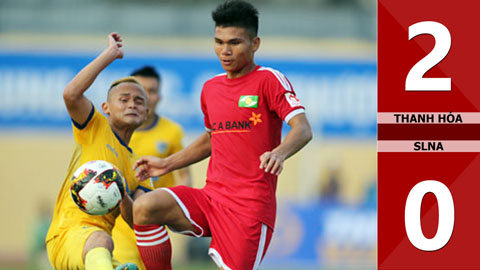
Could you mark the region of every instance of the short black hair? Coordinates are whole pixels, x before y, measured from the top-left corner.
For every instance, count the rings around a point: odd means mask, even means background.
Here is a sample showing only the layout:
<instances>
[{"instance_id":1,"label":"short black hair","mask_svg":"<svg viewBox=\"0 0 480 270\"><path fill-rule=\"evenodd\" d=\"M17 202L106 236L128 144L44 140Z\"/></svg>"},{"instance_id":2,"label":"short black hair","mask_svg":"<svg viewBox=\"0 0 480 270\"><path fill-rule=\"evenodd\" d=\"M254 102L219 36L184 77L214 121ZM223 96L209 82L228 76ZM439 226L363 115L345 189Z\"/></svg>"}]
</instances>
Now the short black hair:
<instances>
[{"instance_id":1,"label":"short black hair","mask_svg":"<svg viewBox=\"0 0 480 270\"><path fill-rule=\"evenodd\" d=\"M137 76L151 78L155 78L159 82L161 81L161 77L154 67L150 66L145 66L135 70L131 73L131 76Z\"/></svg>"},{"instance_id":2,"label":"short black hair","mask_svg":"<svg viewBox=\"0 0 480 270\"><path fill-rule=\"evenodd\" d=\"M240 0L228 0L222 4L218 5L216 9L212 12L212 18L215 23L215 27L241 27L246 29L249 33L252 38L257 36L258 32L258 26L259 22L258 15L258 10L251 4L247 2Z\"/></svg>"}]
</instances>

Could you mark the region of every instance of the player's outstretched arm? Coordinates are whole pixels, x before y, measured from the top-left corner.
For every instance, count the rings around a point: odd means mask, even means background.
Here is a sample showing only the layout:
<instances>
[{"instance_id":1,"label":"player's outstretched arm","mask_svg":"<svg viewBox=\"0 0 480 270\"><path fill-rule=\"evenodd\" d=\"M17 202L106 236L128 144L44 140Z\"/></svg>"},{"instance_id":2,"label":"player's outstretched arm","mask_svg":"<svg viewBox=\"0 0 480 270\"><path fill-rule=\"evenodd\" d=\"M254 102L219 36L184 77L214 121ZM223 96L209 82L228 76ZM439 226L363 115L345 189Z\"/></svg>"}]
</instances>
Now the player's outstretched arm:
<instances>
[{"instance_id":1,"label":"player's outstretched arm","mask_svg":"<svg viewBox=\"0 0 480 270\"><path fill-rule=\"evenodd\" d=\"M118 33L112 33L108 35L108 47L98 56L78 73L69 83L66 87L63 93L64 101L71 118L76 122L82 124L86 121L91 110L91 102L82 94L89 88L101 71L117 58L123 58L122 39Z\"/></svg>"},{"instance_id":2,"label":"player's outstretched arm","mask_svg":"<svg viewBox=\"0 0 480 270\"><path fill-rule=\"evenodd\" d=\"M150 177L160 176L175 170L191 165L208 157L211 153L210 133L206 132L201 135L191 144L182 150L164 159L152 156L144 156L135 163L134 170L138 168L136 176L140 181L142 181Z\"/></svg>"},{"instance_id":3,"label":"player's outstretched arm","mask_svg":"<svg viewBox=\"0 0 480 270\"><path fill-rule=\"evenodd\" d=\"M123 218L130 227L133 228L133 214L132 209L133 205L133 201L140 196L145 193L142 189L137 189L133 195L133 199L127 194L126 193L120 205L121 214Z\"/></svg>"},{"instance_id":4,"label":"player's outstretched arm","mask_svg":"<svg viewBox=\"0 0 480 270\"><path fill-rule=\"evenodd\" d=\"M260 156L260 169L264 169L265 171L270 173L279 175L283 169L283 164L286 159L293 155L301 149L311 140L312 136L311 128L307 119L304 113L294 116L288 123L292 128L289 132L281 144L277 147L271 151L267 151Z\"/></svg>"}]
</instances>

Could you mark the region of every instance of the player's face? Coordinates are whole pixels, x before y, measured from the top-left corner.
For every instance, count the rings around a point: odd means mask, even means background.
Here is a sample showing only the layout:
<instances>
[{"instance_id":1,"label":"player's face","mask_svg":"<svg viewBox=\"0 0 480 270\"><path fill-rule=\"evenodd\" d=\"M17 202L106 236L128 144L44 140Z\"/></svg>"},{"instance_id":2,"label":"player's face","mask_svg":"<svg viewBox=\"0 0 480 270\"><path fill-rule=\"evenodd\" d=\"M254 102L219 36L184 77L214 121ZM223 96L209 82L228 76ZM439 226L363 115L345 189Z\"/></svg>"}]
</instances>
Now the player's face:
<instances>
[{"instance_id":1,"label":"player's face","mask_svg":"<svg viewBox=\"0 0 480 270\"><path fill-rule=\"evenodd\" d=\"M251 38L245 28L239 27L215 27L215 51L221 63L223 68L227 73L228 78L236 78L245 75L254 69L255 65L254 60L254 54L258 48L261 40L257 37Z\"/></svg>"},{"instance_id":2,"label":"player's face","mask_svg":"<svg viewBox=\"0 0 480 270\"><path fill-rule=\"evenodd\" d=\"M103 106L103 111L108 115L111 122L116 126L120 128L136 128L142 124L146 119L148 111L147 96L142 88L138 84L128 82L122 83L116 86L111 90L108 101Z\"/></svg>"},{"instance_id":3,"label":"player's face","mask_svg":"<svg viewBox=\"0 0 480 270\"><path fill-rule=\"evenodd\" d=\"M135 78L137 79L144 88L147 94L148 98L148 100L149 116L153 116L155 114L155 110L157 105L161 98L160 94L160 90L159 88L160 86L158 81L156 78L150 77L136 76Z\"/></svg>"}]
</instances>

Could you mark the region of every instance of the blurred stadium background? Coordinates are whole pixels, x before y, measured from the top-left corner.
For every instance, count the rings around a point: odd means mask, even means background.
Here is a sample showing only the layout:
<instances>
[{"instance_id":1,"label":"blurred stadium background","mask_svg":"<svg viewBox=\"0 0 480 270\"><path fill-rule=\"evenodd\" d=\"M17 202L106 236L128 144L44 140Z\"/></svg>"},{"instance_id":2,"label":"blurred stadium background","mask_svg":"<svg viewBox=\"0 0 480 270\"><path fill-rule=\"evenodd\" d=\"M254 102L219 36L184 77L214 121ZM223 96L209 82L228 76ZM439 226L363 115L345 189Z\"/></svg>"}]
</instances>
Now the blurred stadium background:
<instances>
[{"instance_id":1,"label":"blurred stadium background","mask_svg":"<svg viewBox=\"0 0 480 270\"><path fill-rule=\"evenodd\" d=\"M106 46L106 35L115 30L124 36L125 58L113 64L103 72L88 93L98 107L105 98L105 91L110 82L145 64L152 65L159 69L164 79L162 90L164 98L158 111L182 124L187 135L183 143L188 144L203 131L199 94L204 80L223 71L213 52L213 24L209 14L220 1L206 0L0 0L0 163L2 187L0 191L0 269L49 269L43 253L43 239L60 184L63 180L72 150L71 126L60 94L67 82ZM287 75L305 106L314 131L314 140L301 152L287 161L285 170L280 177L277 191L279 205L276 232L261 269L376 269L376 2L372 0L258 0L253 2L260 11L260 35L262 44L256 58L257 64L274 67ZM174 251L176 269L216 269L204 253L207 242L178 236L178 247ZM192 166L195 187L203 187L207 161Z\"/></svg>"}]
</instances>

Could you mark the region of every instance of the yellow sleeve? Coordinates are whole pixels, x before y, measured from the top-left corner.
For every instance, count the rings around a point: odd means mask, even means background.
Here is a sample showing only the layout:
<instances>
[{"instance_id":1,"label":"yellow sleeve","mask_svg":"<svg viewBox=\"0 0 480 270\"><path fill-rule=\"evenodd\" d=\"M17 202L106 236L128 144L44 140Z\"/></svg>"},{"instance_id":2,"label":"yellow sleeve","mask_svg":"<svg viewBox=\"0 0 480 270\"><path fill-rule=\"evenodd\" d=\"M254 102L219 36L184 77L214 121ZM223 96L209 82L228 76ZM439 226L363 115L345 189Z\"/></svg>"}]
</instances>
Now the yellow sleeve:
<instances>
[{"instance_id":1,"label":"yellow sleeve","mask_svg":"<svg viewBox=\"0 0 480 270\"><path fill-rule=\"evenodd\" d=\"M77 143L82 144L89 144L93 142L95 137L99 134L99 130L106 120L104 116L98 112L92 104L91 111L85 123L77 123L72 118L72 125L74 138Z\"/></svg>"}]
</instances>

